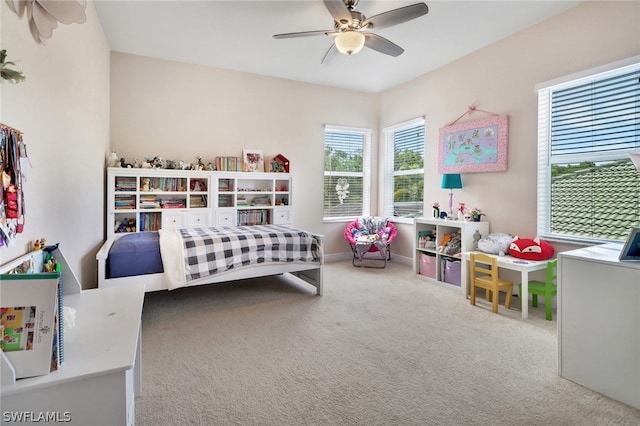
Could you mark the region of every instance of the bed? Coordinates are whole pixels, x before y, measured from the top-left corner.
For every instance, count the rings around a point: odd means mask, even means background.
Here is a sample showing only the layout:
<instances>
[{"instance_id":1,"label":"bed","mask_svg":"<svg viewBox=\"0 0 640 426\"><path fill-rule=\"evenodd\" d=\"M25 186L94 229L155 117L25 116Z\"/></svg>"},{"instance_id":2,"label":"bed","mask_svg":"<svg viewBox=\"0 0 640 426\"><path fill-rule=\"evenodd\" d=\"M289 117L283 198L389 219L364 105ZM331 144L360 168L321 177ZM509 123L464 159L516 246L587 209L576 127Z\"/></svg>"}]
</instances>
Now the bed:
<instances>
[{"instance_id":1,"label":"bed","mask_svg":"<svg viewBox=\"0 0 640 426\"><path fill-rule=\"evenodd\" d=\"M146 292L164 290L289 273L314 286L318 295L322 295L323 273L323 237L300 229L282 225L262 225L256 226L205 227L199 228L165 229L159 231L133 233L106 240L96 256L98 263L98 284L100 288L125 285L135 282L144 282Z\"/></svg>"}]
</instances>

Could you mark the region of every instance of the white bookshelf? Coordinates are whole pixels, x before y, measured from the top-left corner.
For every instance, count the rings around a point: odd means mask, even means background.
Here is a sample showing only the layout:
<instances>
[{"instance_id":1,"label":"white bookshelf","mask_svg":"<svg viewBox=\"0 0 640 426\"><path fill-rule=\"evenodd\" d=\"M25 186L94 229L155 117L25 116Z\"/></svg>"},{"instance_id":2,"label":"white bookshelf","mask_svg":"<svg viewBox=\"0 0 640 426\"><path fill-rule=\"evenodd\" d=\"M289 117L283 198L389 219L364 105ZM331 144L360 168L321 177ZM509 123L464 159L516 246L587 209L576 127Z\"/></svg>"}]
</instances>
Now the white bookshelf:
<instances>
[{"instance_id":1,"label":"white bookshelf","mask_svg":"<svg viewBox=\"0 0 640 426\"><path fill-rule=\"evenodd\" d=\"M293 224L293 217L291 205L291 189L292 179L290 174L284 173L214 172L213 177L214 222L215 226L232 225L278 224Z\"/></svg>"},{"instance_id":2,"label":"white bookshelf","mask_svg":"<svg viewBox=\"0 0 640 426\"><path fill-rule=\"evenodd\" d=\"M175 228L193 226L210 226L212 222L212 213L210 203L211 172L205 172L159 169L109 168L107 179L107 238L116 237L128 233L155 231L162 228ZM121 227L124 221L130 224Z\"/></svg>"},{"instance_id":3,"label":"white bookshelf","mask_svg":"<svg viewBox=\"0 0 640 426\"><path fill-rule=\"evenodd\" d=\"M293 224L292 195L292 176L288 173L190 171L163 169L109 168L107 175L107 238L116 238L125 234L171 228L207 226L229 226L267 224Z\"/></svg>"},{"instance_id":4,"label":"white bookshelf","mask_svg":"<svg viewBox=\"0 0 640 426\"><path fill-rule=\"evenodd\" d=\"M414 273L419 277L430 281L453 285L445 280L445 267L447 261L461 261L461 253L475 250L475 242L479 236L484 237L489 234L490 223L485 221L478 222L424 218L414 219L414 240L413 261ZM444 236L460 232L461 244L461 252L446 254L439 248ZM421 268L422 256L427 256L431 266L427 274L421 274ZM431 244L425 244L424 240L420 242L420 235L431 233Z\"/></svg>"}]
</instances>

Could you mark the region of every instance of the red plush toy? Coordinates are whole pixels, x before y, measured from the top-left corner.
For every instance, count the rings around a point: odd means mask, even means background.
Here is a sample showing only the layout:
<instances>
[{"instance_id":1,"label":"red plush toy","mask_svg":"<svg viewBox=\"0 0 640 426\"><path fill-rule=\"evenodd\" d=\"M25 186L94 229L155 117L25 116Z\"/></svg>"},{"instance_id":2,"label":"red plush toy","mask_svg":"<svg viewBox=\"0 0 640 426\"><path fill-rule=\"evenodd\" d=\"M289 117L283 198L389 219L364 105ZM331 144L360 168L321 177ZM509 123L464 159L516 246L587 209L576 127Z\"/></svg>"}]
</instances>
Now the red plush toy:
<instances>
[{"instance_id":1,"label":"red plush toy","mask_svg":"<svg viewBox=\"0 0 640 426\"><path fill-rule=\"evenodd\" d=\"M529 238L520 238L516 236L510 245L509 250L509 254L514 257L529 260L543 260L550 259L554 253L553 247L545 241L540 239L537 237L533 239Z\"/></svg>"}]
</instances>

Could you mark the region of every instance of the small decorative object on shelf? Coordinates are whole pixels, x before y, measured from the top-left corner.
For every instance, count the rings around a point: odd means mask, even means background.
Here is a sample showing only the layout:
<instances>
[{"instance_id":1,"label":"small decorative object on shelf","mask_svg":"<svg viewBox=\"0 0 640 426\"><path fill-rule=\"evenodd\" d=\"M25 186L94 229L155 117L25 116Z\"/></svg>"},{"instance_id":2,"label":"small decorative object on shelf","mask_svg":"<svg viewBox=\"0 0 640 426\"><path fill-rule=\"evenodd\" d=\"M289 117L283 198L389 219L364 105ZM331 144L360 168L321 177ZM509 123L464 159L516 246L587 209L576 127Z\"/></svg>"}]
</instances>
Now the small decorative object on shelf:
<instances>
[{"instance_id":1,"label":"small decorative object on shelf","mask_svg":"<svg viewBox=\"0 0 640 426\"><path fill-rule=\"evenodd\" d=\"M269 165L270 169L267 171L274 172L280 172L289 173L290 169L290 163L288 159L281 154L277 154L271 161Z\"/></svg>"},{"instance_id":2,"label":"small decorative object on shelf","mask_svg":"<svg viewBox=\"0 0 640 426\"><path fill-rule=\"evenodd\" d=\"M433 217L436 218L440 217L440 211L439 206L440 208L439 202L434 202L433 205Z\"/></svg>"},{"instance_id":3,"label":"small decorative object on shelf","mask_svg":"<svg viewBox=\"0 0 640 426\"><path fill-rule=\"evenodd\" d=\"M478 208L473 208L470 213L471 219L471 220L475 222L479 222L481 220L481 216L485 216L485 214L481 212L482 211Z\"/></svg>"},{"instance_id":4,"label":"small decorative object on shelf","mask_svg":"<svg viewBox=\"0 0 640 426\"><path fill-rule=\"evenodd\" d=\"M478 243L482 238L482 234L476 229L473 235L473 248L474 250L478 250Z\"/></svg>"},{"instance_id":5,"label":"small decorative object on shelf","mask_svg":"<svg viewBox=\"0 0 640 426\"><path fill-rule=\"evenodd\" d=\"M461 221L465 219L465 212L466 210L465 203L461 202L460 201L457 214L458 220L462 220Z\"/></svg>"}]
</instances>

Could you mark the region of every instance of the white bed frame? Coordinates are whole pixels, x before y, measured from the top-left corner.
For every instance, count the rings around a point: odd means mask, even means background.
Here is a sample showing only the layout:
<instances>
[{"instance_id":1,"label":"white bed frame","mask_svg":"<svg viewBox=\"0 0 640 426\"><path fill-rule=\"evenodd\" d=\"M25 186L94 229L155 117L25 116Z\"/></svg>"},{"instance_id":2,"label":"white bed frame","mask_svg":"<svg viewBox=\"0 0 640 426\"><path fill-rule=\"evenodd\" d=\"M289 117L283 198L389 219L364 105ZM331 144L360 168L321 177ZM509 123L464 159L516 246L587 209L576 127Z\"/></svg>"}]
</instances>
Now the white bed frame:
<instances>
[{"instance_id":1,"label":"white bed frame","mask_svg":"<svg viewBox=\"0 0 640 426\"><path fill-rule=\"evenodd\" d=\"M232 281L257 277L277 275L289 273L314 286L318 296L323 294L323 274L324 256L323 252L324 236L314 235L319 243L319 261L315 262L285 263L269 264L257 266L251 266L232 270L195 280L187 283L186 287ZM145 292L164 290L168 289L164 273L160 273L116 278L106 278L106 263L110 248L116 238L110 238L103 245L96 255L98 263L98 288L128 285L143 282L145 286Z\"/></svg>"}]
</instances>

